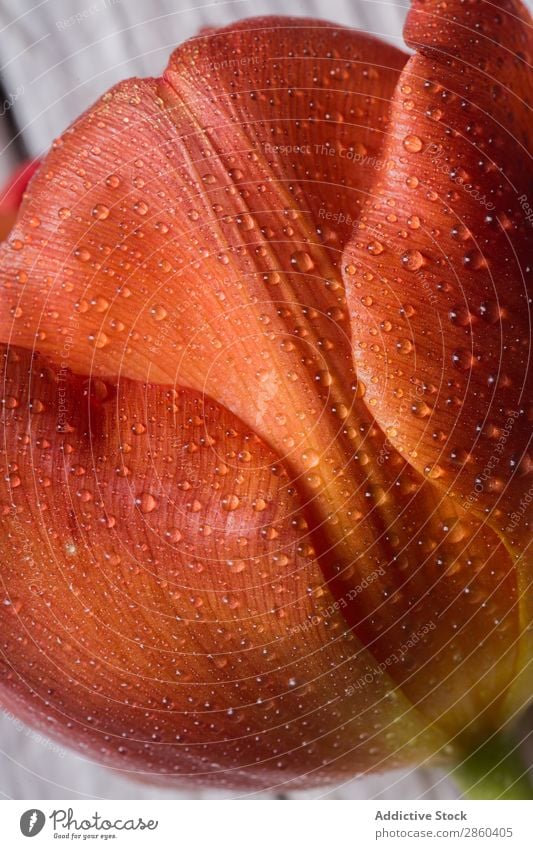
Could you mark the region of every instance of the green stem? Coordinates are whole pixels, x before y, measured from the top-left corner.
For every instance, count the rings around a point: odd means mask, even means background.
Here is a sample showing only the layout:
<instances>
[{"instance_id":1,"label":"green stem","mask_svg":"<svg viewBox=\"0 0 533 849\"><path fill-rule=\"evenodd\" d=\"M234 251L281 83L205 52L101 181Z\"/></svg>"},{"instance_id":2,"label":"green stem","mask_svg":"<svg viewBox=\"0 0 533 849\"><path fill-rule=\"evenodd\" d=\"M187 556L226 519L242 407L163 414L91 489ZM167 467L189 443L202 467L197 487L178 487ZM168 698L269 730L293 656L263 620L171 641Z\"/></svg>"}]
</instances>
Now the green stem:
<instances>
[{"instance_id":1,"label":"green stem","mask_svg":"<svg viewBox=\"0 0 533 849\"><path fill-rule=\"evenodd\" d=\"M529 777L527 768L522 761L516 746L507 737L495 735L480 745L472 754L466 755L464 760L458 764L452 774L462 791L464 797L470 799L481 799L485 800L506 799L516 800L533 799L533 786Z\"/></svg>"}]
</instances>

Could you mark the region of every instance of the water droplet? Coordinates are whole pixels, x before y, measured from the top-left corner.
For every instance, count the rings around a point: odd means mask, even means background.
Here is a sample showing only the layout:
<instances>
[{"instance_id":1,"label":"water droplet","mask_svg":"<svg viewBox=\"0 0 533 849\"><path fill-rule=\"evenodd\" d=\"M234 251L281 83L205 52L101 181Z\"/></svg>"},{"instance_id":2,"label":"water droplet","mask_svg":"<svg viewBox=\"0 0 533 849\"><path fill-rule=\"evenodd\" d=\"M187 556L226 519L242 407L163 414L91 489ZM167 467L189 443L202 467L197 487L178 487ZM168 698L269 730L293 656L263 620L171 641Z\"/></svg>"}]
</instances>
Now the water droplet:
<instances>
[{"instance_id":1,"label":"water droplet","mask_svg":"<svg viewBox=\"0 0 533 849\"><path fill-rule=\"evenodd\" d=\"M254 229L255 223L253 217L248 213L243 213L238 215L236 219L237 224L244 230L247 231Z\"/></svg>"},{"instance_id":2,"label":"water droplet","mask_svg":"<svg viewBox=\"0 0 533 849\"><path fill-rule=\"evenodd\" d=\"M431 409L427 403L419 400L414 402L411 407L411 411L414 416L419 419L423 419L428 417L431 413Z\"/></svg>"},{"instance_id":3,"label":"water droplet","mask_svg":"<svg viewBox=\"0 0 533 849\"><path fill-rule=\"evenodd\" d=\"M328 370L322 370L317 373L315 378L317 382L322 386L326 387L331 385L333 381L331 374Z\"/></svg>"},{"instance_id":4,"label":"water droplet","mask_svg":"<svg viewBox=\"0 0 533 849\"><path fill-rule=\"evenodd\" d=\"M413 153L417 153L422 149L423 143L421 139L417 135L413 135L409 134L404 138L403 143L404 148L409 152Z\"/></svg>"},{"instance_id":5,"label":"water droplet","mask_svg":"<svg viewBox=\"0 0 533 849\"><path fill-rule=\"evenodd\" d=\"M479 270L488 267L488 263L480 251L474 250L465 254L463 258L463 263L465 266L474 270Z\"/></svg>"},{"instance_id":6,"label":"water droplet","mask_svg":"<svg viewBox=\"0 0 533 849\"><path fill-rule=\"evenodd\" d=\"M474 361L471 351L464 348L459 348L452 353L452 363L458 370L466 371L471 369Z\"/></svg>"},{"instance_id":7,"label":"water droplet","mask_svg":"<svg viewBox=\"0 0 533 849\"><path fill-rule=\"evenodd\" d=\"M452 227L450 231L450 235L455 239L461 241L465 241L471 237L471 233L469 229L465 225L461 224L457 224Z\"/></svg>"},{"instance_id":8,"label":"water droplet","mask_svg":"<svg viewBox=\"0 0 533 849\"><path fill-rule=\"evenodd\" d=\"M45 409L44 403L39 399L32 399L30 403L30 409L32 413L39 414L43 413Z\"/></svg>"},{"instance_id":9,"label":"water droplet","mask_svg":"<svg viewBox=\"0 0 533 849\"><path fill-rule=\"evenodd\" d=\"M466 305L458 305L451 309L449 313L449 317L451 322L456 325L461 327L465 327L471 323L471 315L469 310Z\"/></svg>"},{"instance_id":10,"label":"water droplet","mask_svg":"<svg viewBox=\"0 0 533 849\"><path fill-rule=\"evenodd\" d=\"M490 324L494 324L500 321L502 317L502 311L499 305L496 301L484 301L479 308L479 314L483 320Z\"/></svg>"},{"instance_id":11,"label":"water droplet","mask_svg":"<svg viewBox=\"0 0 533 849\"><path fill-rule=\"evenodd\" d=\"M93 344L96 349L101 349L108 345L110 341L108 336L102 331L98 331L89 335L89 341Z\"/></svg>"},{"instance_id":12,"label":"water droplet","mask_svg":"<svg viewBox=\"0 0 533 849\"><path fill-rule=\"evenodd\" d=\"M322 485L322 481L321 477L317 474L310 474L305 476L305 480L311 489L318 489Z\"/></svg>"},{"instance_id":13,"label":"water droplet","mask_svg":"<svg viewBox=\"0 0 533 849\"><path fill-rule=\"evenodd\" d=\"M6 597L3 602L4 605L9 608L10 612L14 615L18 615L22 608L22 602L19 598L15 598L11 599Z\"/></svg>"},{"instance_id":14,"label":"water droplet","mask_svg":"<svg viewBox=\"0 0 533 849\"><path fill-rule=\"evenodd\" d=\"M310 255L305 251L298 251L293 253L291 257L291 263L298 271L303 272L307 272L311 271L314 267L314 263Z\"/></svg>"},{"instance_id":15,"label":"water droplet","mask_svg":"<svg viewBox=\"0 0 533 849\"><path fill-rule=\"evenodd\" d=\"M468 528L456 517L451 517L451 518L443 520L440 525L441 533L445 535L448 542L457 544L463 541L469 534Z\"/></svg>"},{"instance_id":16,"label":"water droplet","mask_svg":"<svg viewBox=\"0 0 533 849\"><path fill-rule=\"evenodd\" d=\"M175 544L179 543L182 539L182 534L180 530L176 528L172 528L165 532L166 538L171 542Z\"/></svg>"},{"instance_id":17,"label":"water droplet","mask_svg":"<svg viewBox=\"0 0 533 849\"><path fill-rule=\"evenodd\" d=\"M307 469L313 468L319 465L320 461L320 455L316 451L312 450L307 451L302 453L301 458L304 465Z\"/></svg>"},{"instance_id":18,"label":"water droplet","mask_svg":"<svg viewBox=\"0 0 533 849\"><path fill-rule=\"evenodd\" d=\"M445 476L445 472L443 468L436 464L432 466L427 466L424 468L424 472L427 477L432 480L436 480L441 478Z\"/></svg>"},{"instance_id":19,"label":"water droplet","mask_svg":"<svg viewBox=\"0 0 533 849\"><path fill-rule=\"evenodd\" d=\"M133 208L139 215L144 216L147 214L149 208L146 202L142 201L138 201L134 203Z\"/></svg>"}]
</instances>

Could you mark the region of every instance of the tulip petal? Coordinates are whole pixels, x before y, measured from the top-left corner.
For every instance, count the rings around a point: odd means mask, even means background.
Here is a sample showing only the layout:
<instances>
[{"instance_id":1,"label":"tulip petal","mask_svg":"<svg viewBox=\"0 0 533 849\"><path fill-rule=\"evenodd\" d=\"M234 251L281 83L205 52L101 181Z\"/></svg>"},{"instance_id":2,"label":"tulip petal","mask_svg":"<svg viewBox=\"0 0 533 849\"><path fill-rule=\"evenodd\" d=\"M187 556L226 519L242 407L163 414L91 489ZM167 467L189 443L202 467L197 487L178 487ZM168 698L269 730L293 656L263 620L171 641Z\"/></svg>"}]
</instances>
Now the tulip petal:
<instances>
[{"instance_id":1,"label":"tulip petal","mask_svg":"<svg viewBox=\"0 0 533 849\"><path fill-rule=\"evenodd\" d=\"M367 402L396 447L421 471L461 499L467 509L493 513L493 523L503 530L532 480L533 465L528 452L532 409L528 299L531 226L524 213L523 194L533 175L530 145L531 124L525 100L532 79L526 60L532 45L530 16L521 4L512 0L494 6L483 0L470 3L414 2L406 26L406 40L419 51L408 62L397 85L391 117L392 132L385 153L396 165L376 182L358 230L345 254L345 276L351 312L356 369L368 386ZM506 537L514 539L513 529L507 529Z\"/></svg>"},{"instance_id":2,"label":"tulip petal","mask_svg":"<svg viewBox=\"0 0 533 849\"><path fill-rule=\"evenodd\" d=\"M189 781L264 788L294 780L310 784L351 776L356 771L390 768L439 753L445 738L396 686L386 669L376 672L376 660L349 629L321 573L299 500L272 451L225 409L193 392L124 381L119 385L77 377L22 349L10 348L5 376L5 467L2 474L2 657L0 664L2 700L49 734L60 736L120 768L138 775L187 777Z\"/></svg>"}]
</instances>

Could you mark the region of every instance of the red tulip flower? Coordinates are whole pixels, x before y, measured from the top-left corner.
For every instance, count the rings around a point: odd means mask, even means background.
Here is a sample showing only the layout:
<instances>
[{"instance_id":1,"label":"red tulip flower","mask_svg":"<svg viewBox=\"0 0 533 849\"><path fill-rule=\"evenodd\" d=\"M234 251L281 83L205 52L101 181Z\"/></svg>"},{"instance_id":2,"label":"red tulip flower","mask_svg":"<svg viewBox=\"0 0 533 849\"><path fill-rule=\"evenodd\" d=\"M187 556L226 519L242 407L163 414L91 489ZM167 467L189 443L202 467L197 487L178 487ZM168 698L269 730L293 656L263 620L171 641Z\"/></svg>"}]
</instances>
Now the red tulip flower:
<instances>
[{"instance_id":1,"label":"red tulip flower","mask_svg":"<svg viewBox=\"0 0 533 849\"><path fill-rule=\"evenodd\" d=\"M34 726L143 779L236 788L306 787L425 762L454 770L472 796L526 796L531 792L504 736L531 697L533 645L530 541L532 500L530 327L532 166L527 98L531 91L532 21L518 0L414 0L404 32L412 56L359 33L311 20L266 17L207 32L176 49L162 78L128 80L108 92L58 139L32 181L0 257L0 337L4 351L0 695L3 703Z\"/></svg>"}]
</instances>

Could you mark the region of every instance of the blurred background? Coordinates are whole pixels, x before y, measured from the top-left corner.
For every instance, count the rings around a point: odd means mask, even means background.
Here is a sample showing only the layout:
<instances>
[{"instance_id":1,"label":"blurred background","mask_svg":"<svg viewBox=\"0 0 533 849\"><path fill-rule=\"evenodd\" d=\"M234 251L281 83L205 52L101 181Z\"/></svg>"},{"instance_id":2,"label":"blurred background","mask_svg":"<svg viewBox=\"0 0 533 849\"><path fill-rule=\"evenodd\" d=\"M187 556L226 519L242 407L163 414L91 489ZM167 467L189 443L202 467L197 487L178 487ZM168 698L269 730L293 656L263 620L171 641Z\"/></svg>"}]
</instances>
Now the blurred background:
<instances>
[{"instance_id":1,"label":"blurred background","mask_svg":"<svg viewBox=\"0 0 533 849\"><path fill-rule=\"evenodd\" d=\"M40 0L0 0L0 182L4 182L21 160L42 156L56 136L111 85L126 77L160 75L174 46L206 27L224 25L249 16L280 14L321 18L369 32L399 46L403 45L402 30L408 0L210 0ZM0 797L21 799L144 798L214 798L217 794L180 792L142 785L40 736L0 707ZM312 797L355 799L359 798L446 799L456 798L456 786L438 771L425 769L362 779L342 786L312 792Z\"/></svg>"}]
</instances>

